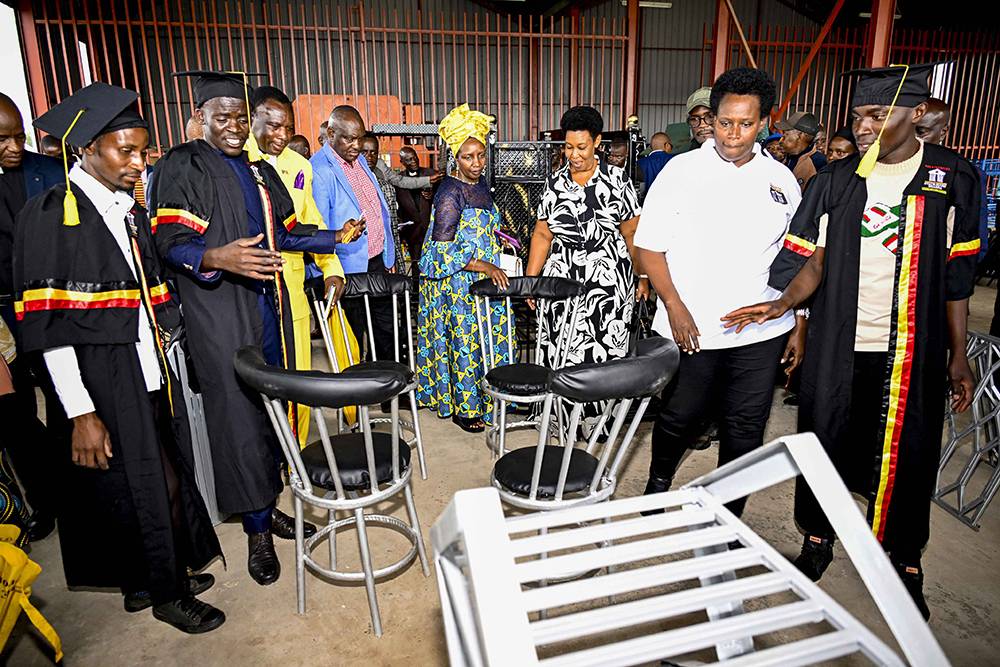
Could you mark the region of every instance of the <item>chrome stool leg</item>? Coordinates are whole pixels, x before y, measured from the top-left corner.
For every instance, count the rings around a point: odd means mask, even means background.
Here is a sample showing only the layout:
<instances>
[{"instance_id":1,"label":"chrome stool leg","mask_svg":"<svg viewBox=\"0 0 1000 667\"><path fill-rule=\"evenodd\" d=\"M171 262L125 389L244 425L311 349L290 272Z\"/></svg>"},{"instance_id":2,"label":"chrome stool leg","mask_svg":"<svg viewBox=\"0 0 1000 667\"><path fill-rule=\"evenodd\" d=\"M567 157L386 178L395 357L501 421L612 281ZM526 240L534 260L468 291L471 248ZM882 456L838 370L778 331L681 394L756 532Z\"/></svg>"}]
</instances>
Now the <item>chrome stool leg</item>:
<instances>
[{"instance_id":1,"label":"chrome stool leg","mask_svg":"<svg viewBox=\"0 0 1000 667\"><path fill-rule=\"evenodd\" d=\"M421 431L417 413L418 409L415 389L408 393L410 400L410 410L412 418L412 426L417 452L421 475L421 479L426 480L427 476Z\"/></svg>"},{"instance_id":2,"label":"chrome stool leg","mask_svg":"<svg viewBox=\"0 0 1000 667\"><path fill-rule=\"evenodd\" d=\"M304 518L304 509L302 499L296 495L293 499L293 509L295 525L295 567L297 602L297 613L301 615L305 613L305 580L304 575L305 571Z\"/></svg>"},{"instance_id":3,"label":"chrome stool leg","mask_svg":"<svg viewBox=\"0 0 1000 667\"><path fill-rule=\"evenodd\" d=\"M328 545L330 560L330 568L335 570L337 566L336 535L336 529L332 528L328 536ZM336 510L329 510L328 515L328 525L332 525L336 523Z\"/></svg>"},{"instance_id":4,"label":"chrome stool leg","mask_svg":"<svg viewBox=\"0 0 1000 667\"><path fill-rule=\"evenodd\" d=\"M374 575L364 516L362 508L356 508L355 513L355 520L357 525L359 546L361 562L364 573L365 584L370 610L374 633L377 638L382 636L382 625L376 596Z\"/></svg>"},{"instance_id":5,"label":"chrome stool leg","mask_svg":"<svg viewBox=\"0 0 1000 667\"><path fill-rule=\"evenodd\" d=\"M506 440L506 424L507 402L501 399L502 400L494 401L495 404L499 402L499 429L498 448L497 453L498 457L502 457L506 452L505 446Z\"/></svg>"},{"instance_id":6,"label":"chrome stool leg","mask_svg":"<svg viewBox=\"0 0 1000 667\"><path fill-rule=\"evenodd\" d=\"M416 535L416 546L421 563L423 572L425 576L429 576L430 572L423 542L422 535L410 484L408 482L404 487L404 494L411 527Z\"/></svg>"}]
</instances>

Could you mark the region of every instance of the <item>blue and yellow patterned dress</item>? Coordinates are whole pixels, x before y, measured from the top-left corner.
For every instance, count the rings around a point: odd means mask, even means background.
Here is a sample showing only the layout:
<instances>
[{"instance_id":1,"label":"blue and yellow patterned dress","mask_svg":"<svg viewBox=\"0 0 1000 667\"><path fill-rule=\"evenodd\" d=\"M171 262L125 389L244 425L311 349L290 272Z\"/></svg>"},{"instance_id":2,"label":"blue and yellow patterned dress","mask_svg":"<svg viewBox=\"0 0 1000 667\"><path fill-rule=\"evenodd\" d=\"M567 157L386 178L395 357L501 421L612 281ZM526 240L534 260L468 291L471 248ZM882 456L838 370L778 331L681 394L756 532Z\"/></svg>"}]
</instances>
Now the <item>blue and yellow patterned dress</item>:
<instances>
[{"instance_id":1,"label":"blue and yellow patterned dress","mask_svg":"<svg viewBox=\"0 0 1000 667\"><path fill-rule=\"evenodd\" d=\"M417 351L418 404L436 411L443 418L456 415L461 418L492 421L492 401L482 392L483 364L474 298L469 293L470 286L485 275L463 269L473 258L498 265L500 248L495 232L499 224L499 215L485 179L472 186L449 176L440 185L435 196L430 225L425 237L419 262L420 276ZM500 365L509 363L506 314L501 302L492 307L493 341Z\"/></svg>"}]
</instances>

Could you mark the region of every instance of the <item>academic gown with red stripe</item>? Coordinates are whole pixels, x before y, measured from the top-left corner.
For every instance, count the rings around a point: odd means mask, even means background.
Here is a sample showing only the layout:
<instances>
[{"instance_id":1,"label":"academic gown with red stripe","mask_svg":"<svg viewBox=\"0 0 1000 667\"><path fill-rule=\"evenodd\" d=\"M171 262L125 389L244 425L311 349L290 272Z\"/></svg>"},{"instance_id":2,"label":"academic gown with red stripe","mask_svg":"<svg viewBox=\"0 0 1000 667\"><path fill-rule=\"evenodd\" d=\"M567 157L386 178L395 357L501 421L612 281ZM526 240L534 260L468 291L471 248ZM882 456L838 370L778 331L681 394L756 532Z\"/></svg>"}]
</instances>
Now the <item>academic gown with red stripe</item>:
<instances>
[{"instance_id":1,"label":"academic gown with red stripe","mask_svg":"<svg viewBox=\"0 0 1000 667\"><path fill-rule=\"evenodd\" d=\"M240 381L233 367L234 354L245 345L262 346L264 326L258 306L257 282L225 271L213 282L200 280L187 271L171 271L182 305L192 363L205 406L206 423L213 460L216 494L220 511L229 514L257 511L272 504L282 488L277 461L275 436L259 395ZM158 163L149 197L156 247L161 257L168 257L175 246L200 239L209 248L218 248L249 235L246 199L239 179L217 150L201 139L173 147ZM264 161L246 163L258 188L267 231L262 247L328 253L335 252L335 232L297 223L291 198L276 171ZM279 272L273 292L275 313L280 324L285 368L294 369L294 334L287 290Z\"/></svg>"},{"instance_id":2,"label":"academic gown with red stripe","mask_svg":"<svg viewBox=\"0 0 1000 667\"><path fill-rule=\"evenodd\" d=\"M917 554L929 538L929 510L938 466L947 393L948 333L946 301L966 299L972 294L979 242L979 185L977 173L965 159L948 149L925 143L922 166L904 192L897 243L891 332L883 392L881 429L877 437L883 451L874 464L868 514L875 534L885 547ZM822 281L811 304L805 356L801 370L799 431L814 431L838 468L870 465L870 461L843 461L839 454L848 432L858 295L861 227L867 196L865 180L855 174L860 158L856 156L829 164L814 177L793 220L783 248L772 265L769 285L783 291L815 250L821 215L827 213L828 221ZM955 215L949 239L948 213L953 206Z\"/></svg>"},{"instance_id":3,"label":"academic gown with red stripe","mask_svg":"<svg viewBox=\"0 0 1000 667\"><path fill-rule=\"evenodd\" d=\"M165 351L179 327L180 313L162 278L145 211L136 205L122 224L129 225L138 248L146 289L132 272L104 220L81 190L74 186L81 222L74 226L63 225L64 185L58 185L28 202L17 220L14 254L14 276L20 352L39 351L69 345L74 347L84 384L110 436L113 454L107 470L81 468L70 463L69 451L51 461L51 493L58 495L59 536L68 586L120 587L123 591L149 591L155 605L185 594L186 568L200 569L222 552L195 481L193 455L181 387L172 374L173 416L166 400L166 387L160 391L159 406L150 399L135 345L145 304L152 304L157 326L158 349ZM170 462L180 500L180 521L172 522L164 457ZM160 354L161 372L168 373L165 356Z\"/></svg>"}]
</instances>

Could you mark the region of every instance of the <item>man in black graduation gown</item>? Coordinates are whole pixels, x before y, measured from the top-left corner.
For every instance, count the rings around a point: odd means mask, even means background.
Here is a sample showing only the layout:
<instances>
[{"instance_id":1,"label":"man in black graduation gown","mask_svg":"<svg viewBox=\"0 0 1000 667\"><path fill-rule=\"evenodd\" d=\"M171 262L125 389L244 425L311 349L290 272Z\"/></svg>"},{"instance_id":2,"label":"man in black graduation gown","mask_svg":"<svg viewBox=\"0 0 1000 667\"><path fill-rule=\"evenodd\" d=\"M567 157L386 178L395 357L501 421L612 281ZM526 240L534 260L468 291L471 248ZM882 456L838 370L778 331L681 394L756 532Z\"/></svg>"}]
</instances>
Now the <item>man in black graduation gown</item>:
<instances>
[{"instance_id":1,"label":"man in black graduation gown","mask_svg":"<svg viewBox=\"0 0 1000 667\"><path fill-rule=\"evenodd\" d=\"M195 481L192 452L180 387L166 363L165 349L180 324L179 310L164 283L145 211L128 195L144 166L148 137L146 123L135 110L136 93L97 82L73 94L36 121L37 127L83 147L83 159L66 177L67 185L57 185L30 201L19 216L15 240L14 281L23 350L42 352L61 402L73 422L71 465L64 484L52 489L60 495L59 529L68 586L118 586L125 595L124 608L132 613L152 606L154 617L188 633L208 632L225 621L224 613L194 597L215 582L209 573L189 577L188 569L199 570L222 553Z\"/></svg>"},{"instance_id":2,"label":"man in black graduation gown","mask_svg":"<svg viewBox=\"0 0 1000 667\"><path fill-rule=\"evenodd\" d=\"M191 357L204 400L219 509L224 513L241 515L248 538L248 571L261 586L277 581L281 569L273 546L272 533L286 539L294 539L294 521L274 506L282 487L279 469L280 451L259 396L239 381L232 366L235 352L247 344L260 346L268 363L294 369L294 340L288 296L281 274L281 250L333 254L339 233L297 223L292 202L277 172L265 161L250 162L243 148L249 135L248 90L243 73L193 72L197 119L203 126L204 138L175 146L159 162L149 197L157 249L174 274L183 307ZM315 532L315 527L307 524L306 537Z\"/></svg>"},{"instance_id":3,"label":"man in black graduation gown","mask_svg":"<svg viewBox=\"0 0 1000 667\"><path fill-rule=\"evenodd\" d=\"M770 319L810 300L805 350L792 350L793 356L802 358L799 431L815 431L848 487L868 498L868 520L925 619L930 613L922 594L921 553L929 538L930 505L939 461L947 390L950 379L952 410L963 412L971 402L973 380L965 352L967 317L979 246L979 181L973 166L952 150L918 141L914 127L924 113L932 66L902 66L853 72L859 76L852 99L852 123L860 154L834 163L817 173L792 221L783 248L771 267L770 286L784 291L780 300L741 309L725 316L733 326ZM832 560L834 531L801 479L796 490L796 519L806 535L796 566L816 581Z\"/></svg>"},{"instance_id":4,"label":"man in black graduation gown","mask_svg":"<svg viewBox=\"0 0 1000 667\"><path fill-rule=\"evenodd\" d=\"M53 471L49 464L53 455L68 447L71 427L53 390L39 355L22 352L10 366L16 392L0 404L0 418L5 427L0 439L0 448L9 453L33 512L26 527L31 541L41 540L55 528L55 495L52 491ZM12 263L15 219L28 200L64 180L62 161L25 150L26 137L22 117L15 103L7 96L0 92L0 315L16 337L17 326L14 310ZM35 387L41 388L46 397L46 425L39 418Z\"/></svg>"}]
</instances>

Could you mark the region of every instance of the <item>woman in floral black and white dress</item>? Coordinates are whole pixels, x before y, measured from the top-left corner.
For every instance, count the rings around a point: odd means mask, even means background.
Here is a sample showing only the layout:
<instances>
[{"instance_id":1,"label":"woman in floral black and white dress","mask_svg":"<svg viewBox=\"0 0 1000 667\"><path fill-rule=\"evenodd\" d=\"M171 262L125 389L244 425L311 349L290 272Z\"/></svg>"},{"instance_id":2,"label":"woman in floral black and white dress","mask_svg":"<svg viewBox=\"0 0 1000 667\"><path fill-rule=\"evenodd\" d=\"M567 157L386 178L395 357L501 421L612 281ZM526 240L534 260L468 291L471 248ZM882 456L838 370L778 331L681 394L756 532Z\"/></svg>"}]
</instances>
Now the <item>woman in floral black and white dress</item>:
<instances>
[{"instance_id":1,"label":"woman in floral black and white dress","mask_svg":"<svg viewBox=\"0 0 1000 667\"><path fill-rule=\"evenodd\" d=\"M635 190L625 171L609 164L596 154L604 124L600 114L592 107L574 107L565 113L560 124L565 136L563 152L567 162L550 176L538 208L538 219L531 241L526 274L563 277L583 282L588 289L571 343L568 363L601 362L628 354L629 332L634 301L648 296L648 283L644 278L636 288L636 273L633 269L633 238L640 210ZM554 356L556 338L549 333L562 322L563 308L555 305L546 313L543 340L547 361ZM600 406L589 406L585 416L595 417Z\"/></svg>"}]
</instances>

